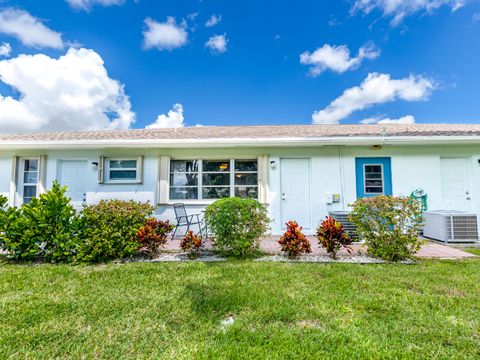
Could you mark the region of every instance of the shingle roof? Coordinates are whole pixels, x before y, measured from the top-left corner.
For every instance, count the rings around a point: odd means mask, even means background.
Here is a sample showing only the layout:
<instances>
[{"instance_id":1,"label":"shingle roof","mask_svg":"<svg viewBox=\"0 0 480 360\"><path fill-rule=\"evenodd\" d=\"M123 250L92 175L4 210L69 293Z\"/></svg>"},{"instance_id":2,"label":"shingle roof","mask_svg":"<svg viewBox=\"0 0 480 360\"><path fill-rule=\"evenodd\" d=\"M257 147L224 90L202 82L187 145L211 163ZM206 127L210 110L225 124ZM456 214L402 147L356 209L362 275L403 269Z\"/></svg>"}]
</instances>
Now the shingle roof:
<instances>
[{"instance_id":1,"label":"shingle roof","mask_svg":"<svg viewBox=\"0 0 480 360\"><path fill-rule=\"evenodd\" d=\"M288 125L266 126L213 126L167 129L104 130L92 131L58 132L32 133L9 135L0 135L0 142L26 142L30 141L43 142L90 140L158 140L166 140L227 139L261 139L303 138L345 137L396 136L480 136L480 124L465 125L457 124L383 124L367 125Z\"/></svg>"}]
</instances>

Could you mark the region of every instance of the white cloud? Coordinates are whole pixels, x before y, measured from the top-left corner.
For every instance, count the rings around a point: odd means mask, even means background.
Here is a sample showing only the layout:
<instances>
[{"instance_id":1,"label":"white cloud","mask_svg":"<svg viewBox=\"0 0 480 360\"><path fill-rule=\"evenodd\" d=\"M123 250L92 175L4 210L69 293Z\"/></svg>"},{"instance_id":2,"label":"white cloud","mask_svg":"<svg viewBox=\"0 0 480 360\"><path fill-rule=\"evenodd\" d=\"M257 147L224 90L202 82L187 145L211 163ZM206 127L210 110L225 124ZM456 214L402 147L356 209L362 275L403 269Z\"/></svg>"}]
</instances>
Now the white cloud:
<instances>
[{"instance_id":1,"label":"white cloud","mask_svg":"<svg viewBox=\"0 0 480 360\"><path fill-rule=\"evenodd\" d=\"M212 53L219 54L225 53L227 50L228 38L227 40L226 33L222 35L215 35L209 38L209 40L205 43L205 47L209 48L210 49Z\"/></svg>"},{"instance_id":2,"label":"white cloud","mask_svg":"<svg viewBox=\"0 0 480 360\"><path fill-rule=\"evenodd\" d=\"M410 75L409 77L401 79L391 79L390 74L370 73L360 86L353 87L344 91L343 94L333 101L324 110L316 111L312 114L313 123L318 124L336 124L350 115L354 112L368 108L374 105L400 100L409 101L415 101L426 100L436 85L433 80L420 76Z\"/></svg>"},{"instance_id":3,"label":"white cloud","mask_svg":"<svg viewBox=\"0 0 480 360\"><path fill-rule=\"evenodd\" d=\"M351 57L350 51L346 45L337 46L333 46L326 44L316 50L312 53L306 51L300 55L300 63L304 65L310 65L311 67L309 72L311 76L317 76L329 69L334 72L341 73L358 68L364 59L376 59L380 54L380 50L372 43L367 43L366 45L360 48L357 57Z\"/></svg>"},{"instance_id":4,"label":"white cloud","mask_svg":"<svg viewBox=\"0 0 480 360\"><path fill-rule=\"evenodd\" d=\"M62 39L61 34L52 30L47 27L38 19L34 17L24 10L8 8L0 11L0 32L14 37L21 41L24 45L33 47L61 49L64 45Z\"/></svg>"},{"instance_id":5,"label":"white cloud","mask_svg":"<svg viewBox=\"0 0 480 360\"><path fill-rule=\"evenodd\" d=\"M126 0L66 0L66 1L72 8L80 10L88 10L95 5L106 6L116 5L120 5L124 4Z\"/></svg>"},{"instance_id":6,"label":"white cloud","mask_svg":"<svg viewBox=\"0 0 480 360\"><path fill-rule=\"evenodd\" d=\"M5 42L0 45L0 56L7 57L9 57L11 53L12 49L10 44Z\"/></svg>"},{"instance_id":7,"label":"white cloud","mask_svg":"<svg viewBox=\"0 0 480 360\"><path fill-rule=\"evenodd\" d=\"M144 21L147 27L147 29L143 32L144 38L144 45L146 49L155 48L162 50L172 50L180 47L186 44L188 40L188 34L186 30L186 23L177 24L173 17L168 17L165 23L158 22L150 18L146 18Z\"/></svg>"},{"instance_id":8,"label":"white cloud","mask_svg":"<svg viewBox=\"0 0 480 360\"><path fill-rule=\"evenodd\" d=\"M206 27L212 27L216 25L221 22L222 16L220 15L216 15L214 14L209 18L205 24Z\"/></svg>"},{"instance_id":9,"label":"white cloud","mask_svg":"<svg viewBox=\"0 0 480 360\"><path fill-rule=\"evenodd\" d=\"M474 14L472 18L473 22L480 22L480 12L478 12Z\"/></svg>"},{"instance_id":10,"label":"white cloud","mask_svg":"<svg viewBox=\"0 0 480 360\"><path fill-rule=\"evenodd\" d=\"M151 124L146 127L147 129L162 128L173 128L184 127L184 110L182 104L177 103L173 105L172 109L169 111L167 115L163 114L159 115L154 123Z\"/></svg>"},{"instance_id":11,"label":"white cloud","mask_svg":"<svg viewBox=\"0 0 480 360\"><path fill-rule=\"evenodd\" d=\"M359 121L363 124L414 124L415 122L415 117L411 115L407 115L397 119L385 118L370 118Z\"/></svg>"},{"instance_id":12,"label":"white cloud","mask_svg":"<svg viewBox=\"0 0 480 360\"><path fill-rule=\"evenodd\" d=\"M452 11L455 11L464 5L467 0L355 0L351 12L355 13L359 11L363 12L367 14L376 9L382 10L384 16L393 18L391 22L392 26L396 26L402 22L405 17L417 13L423 13L430 14L442 6L446 6L450 7Z\"/></svg>"},{"instance_id":13,"label":"white cloud","mask_svg":"<svg viewBox=\"0 0 480 360\"><path fill-rule=\"evenodd\" d=\"M76 49L70 48L66 54L55 59L43 54L29 55L23 55L10 59L0 61L0 80L11 87L20 94L19 99L0 95L0 132L47 131L110 129L122 129L129 128L134 121L135 115L131 110L131 105L129 99L125 94L123 85L117 81L109 77L102 58L95 51L87 49Z\"/></svg>"}]
</instances>

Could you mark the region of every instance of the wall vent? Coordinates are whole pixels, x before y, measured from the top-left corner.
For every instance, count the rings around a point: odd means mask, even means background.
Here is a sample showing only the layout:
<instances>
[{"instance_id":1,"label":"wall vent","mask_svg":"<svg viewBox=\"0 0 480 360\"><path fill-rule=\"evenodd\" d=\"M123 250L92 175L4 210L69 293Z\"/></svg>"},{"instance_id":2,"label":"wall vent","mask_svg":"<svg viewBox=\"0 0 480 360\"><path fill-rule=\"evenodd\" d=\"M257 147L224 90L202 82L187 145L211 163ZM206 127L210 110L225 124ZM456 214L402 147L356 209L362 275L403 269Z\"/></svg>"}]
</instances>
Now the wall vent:
<instances>
[{"instance_id":1,"label":"wall vent","mask_svg":"<svg viewBox=\"0 0 480 360\"><path fill-rule=\"evenodd\" d=\"M356 227L352 222L348 221L348 217L350 213L349 211L332 211L328 213L332 218L339 222L343 225L344 229L354 241L358 241L358 235L356 229Z\"/></svg>"}]
</instances>

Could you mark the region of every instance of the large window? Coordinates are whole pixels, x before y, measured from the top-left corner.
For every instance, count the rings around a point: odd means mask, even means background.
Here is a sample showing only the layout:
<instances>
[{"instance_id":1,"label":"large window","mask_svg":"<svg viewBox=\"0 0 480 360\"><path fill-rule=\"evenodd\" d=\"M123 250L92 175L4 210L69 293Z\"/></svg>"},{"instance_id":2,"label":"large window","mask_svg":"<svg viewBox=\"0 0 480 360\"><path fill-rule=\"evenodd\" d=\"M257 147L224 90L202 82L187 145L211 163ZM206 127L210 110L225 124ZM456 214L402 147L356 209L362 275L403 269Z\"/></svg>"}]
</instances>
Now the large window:
<instances>
[{"instance_id":1,"label":"large window","mask_svg":"<svg viewBox=\"0 0 480 360\"><path fill-rule=\"evenodd\" d=\"M20 191L22 199L24 204L28 204L31 200L33 198L37 196L39 173L39 158L20 158L20 178Z\"/></svg>"},{"instance_id":2,"label":"large window","mask_svg":"<svg viewBox=\"0 0 480 360\"><path fill-rule=\"evenodd\" d=\"M246 198L258 198L258 175L257 160L242 160L238 159L212 160L200 160L171 160L170 167L170 199L175 200L209 200L235 196Z\"/></svg>"},{"instance_id":3,"label":"large window","mask_svg":"<svg viewBox=\"0 0 480 360\"><path fill-rule=\"evenodd\" d=\"M137 158L131 159L121 158L123 159L115 158L105 158L105 179L107 183L122 183L137 182L139 179L139 161Z\"/></svg>"}]
</instances>

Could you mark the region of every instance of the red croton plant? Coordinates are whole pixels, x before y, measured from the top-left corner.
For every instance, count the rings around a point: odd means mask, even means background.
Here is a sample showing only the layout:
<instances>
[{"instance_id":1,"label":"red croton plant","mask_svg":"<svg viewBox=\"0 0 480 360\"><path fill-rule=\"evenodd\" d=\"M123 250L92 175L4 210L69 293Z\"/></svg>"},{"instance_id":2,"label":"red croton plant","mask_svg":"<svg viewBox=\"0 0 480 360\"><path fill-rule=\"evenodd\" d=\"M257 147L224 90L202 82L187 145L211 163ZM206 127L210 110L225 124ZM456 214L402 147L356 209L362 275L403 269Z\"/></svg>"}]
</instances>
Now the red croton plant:
<instances>
[{"instance_id":1,"label":"red croton plant","mask_svg":"<svg viewBox=\"0 0 480 360\"><path fill-rule=\"evenodd\" d=\"M298 258L302 253L311 253L311 246L308 240L302 232L302 227L300 227L296 221L290 221L286 223L287 229L284 234L278 241L281 246L283 253L284 251L289 258Z\"/></svg>"},{"instance_id":2,"label":"red croton plant","mask_svg":"<svg viewBox=\"0 0 480 360\"><path fill-rule=\"evenodd\" d=\"M182 240L180 245L183 251L188 251L188 257L190 258L194 258L198 257L198 254L203 244L202 238L197 235L192 231L188 231L186 235Z\"/></svg>"},{"instance_id":3,"label":"red croton plant","mask_svg":"<svg viewBox=\"0 0 480 360\"><path fill-rule=\"evenodd\" d=\"M153 258L159 254L162 248L167 241L168 234L174 229L174 226L167 221L161 221L154 218L150 218L146 220L146 224L138 229L137 234L138 240L140 244L140 247L145 249L149 257Z\"/></svg>"},{"instance_id":4,"label":"red croton plant","mask_svg":"<svg viewBox=\"0 0 480 360\"><path fill-rule=\"evenodd\" d=\"M351 238L348 235L345 231L342 224L334 219L332 217L328 216L317 230L317 237L321 246L322 246L333 259L336 259L338 251L343 247L346 248L349 253L351 253L351 250L349 246L352 242Z\"/></svg>"}]
</instances>

